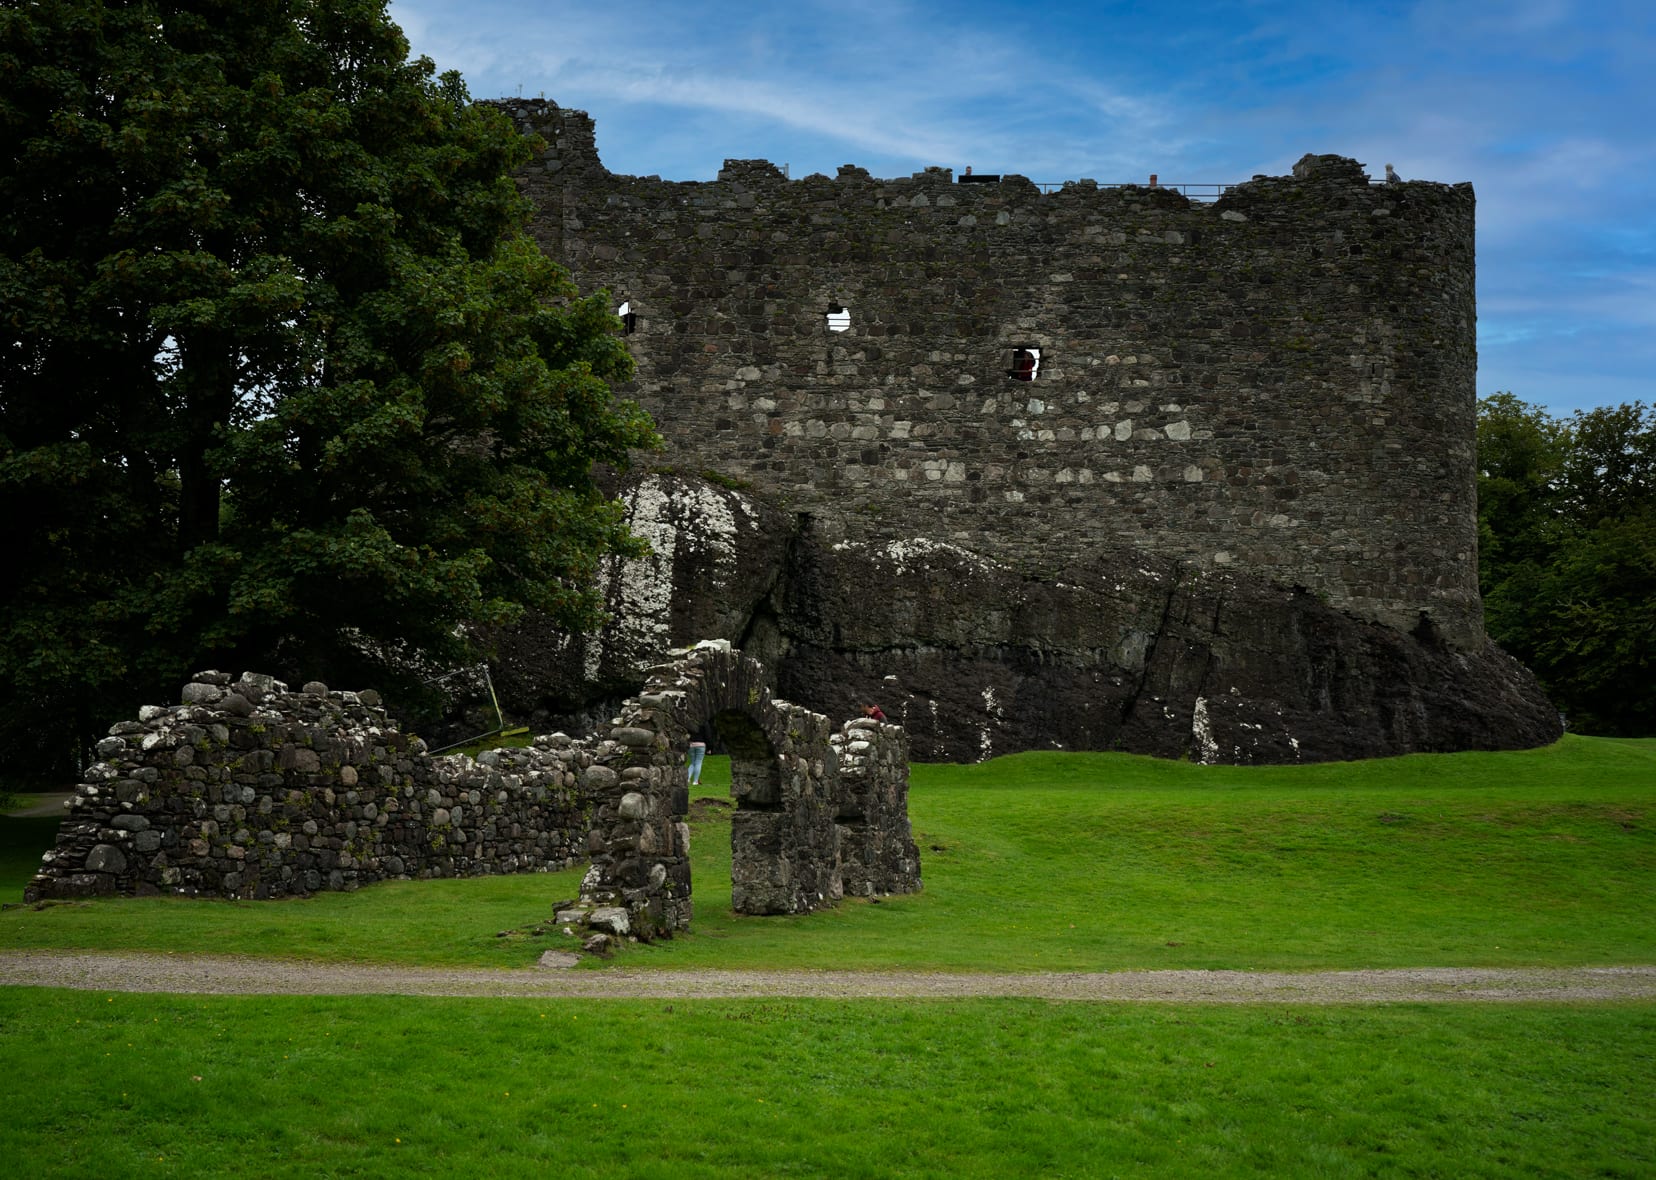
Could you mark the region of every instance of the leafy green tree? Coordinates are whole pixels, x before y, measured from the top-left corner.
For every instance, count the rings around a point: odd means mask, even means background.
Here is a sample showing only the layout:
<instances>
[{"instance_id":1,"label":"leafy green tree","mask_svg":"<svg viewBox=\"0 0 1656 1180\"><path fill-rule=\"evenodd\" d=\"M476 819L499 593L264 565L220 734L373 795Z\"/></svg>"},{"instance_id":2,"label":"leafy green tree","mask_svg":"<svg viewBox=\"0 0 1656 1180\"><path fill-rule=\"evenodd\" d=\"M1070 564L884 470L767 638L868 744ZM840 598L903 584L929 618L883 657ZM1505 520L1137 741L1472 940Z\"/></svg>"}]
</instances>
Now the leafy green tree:
<instances>
[{"instance_id":1,"label":"leafy green tree","mask_svg":"<svg viewBox=\"0 0 1656 1180\"><path fill-rule=\"evenodd\" d=\"M1543 571L1535 590L1539 626L1523 635L1533 667L1579 731L1626 736L1656 735L1656 513L1646 510L1623 519L1609 518L1573 539Z\"/></svg>"},{"instance_id":2,"label":"leafy green tree","mask_svg":"<svg viewBox=\"0 0 1656 1180\"><path fill-rule=\"evenodd\" d=\"M1568 448L1560 474L1560 489L1568 517L1576 526L1589 528L1606 521L1627 519L1649 510L1656 501L1656 411L1638 402L1577 412L1568 425Z\"/></svg>"},{"instance_id":3,"label":"leafy green tree","mask_svg":"<svg viewBox=\"0 0 1656 1180\"><path fill-rule=\"evenodd\" d=\"M1481 401L1478 434L1481 584L1489 634L1531 667L1577 730L1633 736L1656 733L1656 413L1639 402L1579 412L1563 421L1505 392Z\"/></svg>"},{"instance_id":4,"label":"leafy green tree","mask_svg":"<svg viewBox=\"0 0 1656 1180\"><path fill-rule=\"evenodd\" d=\"M1477 436L1481 588L1486 598L1494 587L1492 579L1516 566L1537 561L1553 548L1558 528L1555 488L1564 462L1566 431L1540 407L1524 403L1508 392L1499 392L1480 402Z\"/></svg>"},{"instance_id":5,"label":"leafy green tree","mask_svg":"<svg viewBox=\"0 0 1656 1180\"><path fill-rule=\"evenodd\" d=\"M535 149L498 112L472 105L458 77L415 59L379 0L44 0L0 9L0 487L8 547L0 584L0 740L66 749L64 717L81 737L201 666L258 667L365 683L462 656L465 621L505 622L531 607L576 630L600 613L590 579L602 554L638 548L591 478L594 462L619 466L656 435L637 407L613 400L608 384L632 371L604 297L583 298L522 232L529 212L510 175Z\"/></svg>"}]
</instances>

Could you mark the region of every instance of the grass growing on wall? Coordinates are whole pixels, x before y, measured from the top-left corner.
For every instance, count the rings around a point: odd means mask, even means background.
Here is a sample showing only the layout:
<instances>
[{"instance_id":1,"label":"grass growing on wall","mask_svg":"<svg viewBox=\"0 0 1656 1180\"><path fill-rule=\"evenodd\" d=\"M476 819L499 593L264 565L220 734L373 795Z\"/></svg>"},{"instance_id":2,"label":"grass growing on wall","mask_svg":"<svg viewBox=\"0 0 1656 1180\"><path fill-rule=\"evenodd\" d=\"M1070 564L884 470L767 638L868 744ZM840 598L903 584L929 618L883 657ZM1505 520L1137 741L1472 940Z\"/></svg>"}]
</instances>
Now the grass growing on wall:
<instances>
[{"instance_id":1,"label":"grass growing on wall","mask_svg":"<svg viewBox=\"0 0 1656 1180\"><path fill-rule=\"evenodd\" d=\"M1649 1098L1656 1016L1649 1006L1180 1007L981 1001L572 1001L152 996L0 988L0 1037L6 1047L0 1101L23 1116L0 1121L0 1151L15 1176L435 1176L819 1177L1108 1175L1135 1176L1649 1176L1656 1167L1656 1121Z\"/></svg>"},{"instance_id":2,"label":"grass growing on wall","mask_svg":"<svg viewBox=\"0 0 1656 1180\"><path fill-rule=\"evenodd\" d=\"M1614 964L1656 962L1656 742L1574 738L1537 751L1423 756L1303 767L1209 767L1110 754L1025 754L974 766L915 766L910 809L924 865L925 892L790 918L748 918L729 912L729 810L698 804L693 841L696 917L693 935L626 952L628 968L720 966L1028 970ZM522 966L565 940L530 936L553 902L577 893L579 870L550 875L388 883L300 900L235 903L166 898L108 900L0 912L0 947L89 947L235 953L378 962ZM15 901L47 841L37 821L1 821L0 897ZM710 758L701 794L727 792L728 761Z\"/></svg>"}]
</instances>

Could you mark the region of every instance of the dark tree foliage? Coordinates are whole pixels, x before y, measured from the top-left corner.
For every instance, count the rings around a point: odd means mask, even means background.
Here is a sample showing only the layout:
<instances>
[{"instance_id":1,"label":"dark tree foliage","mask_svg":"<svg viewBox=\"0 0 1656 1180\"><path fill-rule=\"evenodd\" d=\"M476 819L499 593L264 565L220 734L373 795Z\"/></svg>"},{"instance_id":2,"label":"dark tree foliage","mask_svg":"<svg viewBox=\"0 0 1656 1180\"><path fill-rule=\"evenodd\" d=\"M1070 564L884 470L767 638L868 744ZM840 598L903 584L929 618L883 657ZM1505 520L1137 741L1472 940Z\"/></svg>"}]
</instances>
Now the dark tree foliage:
<instances>
[{"instance_id":1,"label":"dark tree foliage","mask_svg":"<svg viewBox=\"0 0 1656 1180\"><path fill-rule=\"evenodd\" d=\"M604 553L637 549L589 474L595 462L619 466L656 436L637 407L613 400L607 383L632 372L604 297L583 298L522 233L528 211L509 174L535 150L497 113L471 105L458 77L415 59L379 0L45 0L0 8L0 506L7 541L0 576L0 740L14 765L30 745L57 756L142 700L164 699L196 667L261 668L358 684L463 656L462 622L505 622L530 607L575 630L593 624L600 609L589 578Z\"/></svg>"},{"instance_id":2,"label":"dark tree foliage","mask_svg":"<svg viewBox=\"0 0 1656 1180\"><path fill-rule=\"evenodd\" d=\"M1656 412L1640 403L1582 411L1562 421L1506 392L1481 401L1478 434L1481 585L1489 634L1534 670L1553 699L1578 731L1626 736L1656 735Z\"/></svg>"}]
</instances>

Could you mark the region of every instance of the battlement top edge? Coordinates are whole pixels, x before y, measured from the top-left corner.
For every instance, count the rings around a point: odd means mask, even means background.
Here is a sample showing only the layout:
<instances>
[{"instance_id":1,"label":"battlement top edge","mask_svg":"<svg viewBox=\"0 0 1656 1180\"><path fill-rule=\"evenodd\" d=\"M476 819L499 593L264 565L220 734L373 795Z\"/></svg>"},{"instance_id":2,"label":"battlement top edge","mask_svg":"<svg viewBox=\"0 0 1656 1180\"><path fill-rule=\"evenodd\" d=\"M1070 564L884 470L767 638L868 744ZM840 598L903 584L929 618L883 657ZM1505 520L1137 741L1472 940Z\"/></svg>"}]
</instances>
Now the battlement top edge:
<instances>
[{"instance_id":1,"label":"battlement top edge","mask_svg":"<svg viewBox=\"0 0 1656 1180\"><path fill-rule=\"evenodd\" d=\"M714 179L663 180L661 176L612 172L602 164L593 135L594 121L586 111L560 106L551 99L498 98L479 102L500 110L527 132L545 132L554 120L562 134L548 137L550 155L567 160L583 159L589 167L615 181L695 187L762 184L792 185L841 184L883 188L946 187L957 193L1070 197L1098 193L1134 200L1156 199L1177 202L1180 198L1197 205L1251 196L1265 196L1289 186L1343 184L1364 190L1395 188L1412 195L1470 196L1473 187L1469 181L1449 182L1420 179L1390 180L1383 174L1371 175L1366 163L1335 153L1305 153L1288 174L1257 174L1240 181L1179 181L1148 177L1144 180L1104 180L1086 177L1043 182L1016 172L977 173L930 165L903 177L877 177L864 167L849 163L840 165L833 176L817 171L798 177L768 159L726 158Z\"/></svg>"}]
</instances>

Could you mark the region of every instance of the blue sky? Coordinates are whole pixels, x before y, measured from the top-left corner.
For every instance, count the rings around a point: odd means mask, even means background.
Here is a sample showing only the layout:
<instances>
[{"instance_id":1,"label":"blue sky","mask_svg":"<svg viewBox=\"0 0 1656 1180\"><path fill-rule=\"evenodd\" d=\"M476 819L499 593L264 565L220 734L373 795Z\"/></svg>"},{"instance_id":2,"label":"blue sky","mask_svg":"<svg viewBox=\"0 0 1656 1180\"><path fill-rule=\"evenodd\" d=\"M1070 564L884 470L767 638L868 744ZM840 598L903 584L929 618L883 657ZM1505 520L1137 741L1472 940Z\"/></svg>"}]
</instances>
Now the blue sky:
<instances>
[{"instance_id":1,"label":"blue sky","mask_svg":"<svg viewBox=\"0 0 1656 1180\"><path fill-rule=\"evenodd\" d=\"M540 95L595 116L601 157L613 172L708 180L726 158L767 158L800 176L857 163L879 176L903 176L930 164L1056 180L1218 182L1286 172L1305 151L1353 155L1378 177L1389 160L1404 177L1475 184L1478 197L1480 395L1506 388L1559 414L1656 395L1656 0L1490 0L1342 3L1276 0L1144 4L800 0L782 3L520 0L393 0L391 12L418 51L465 75L474 97Z\"/></svg>"}]
</instances>

